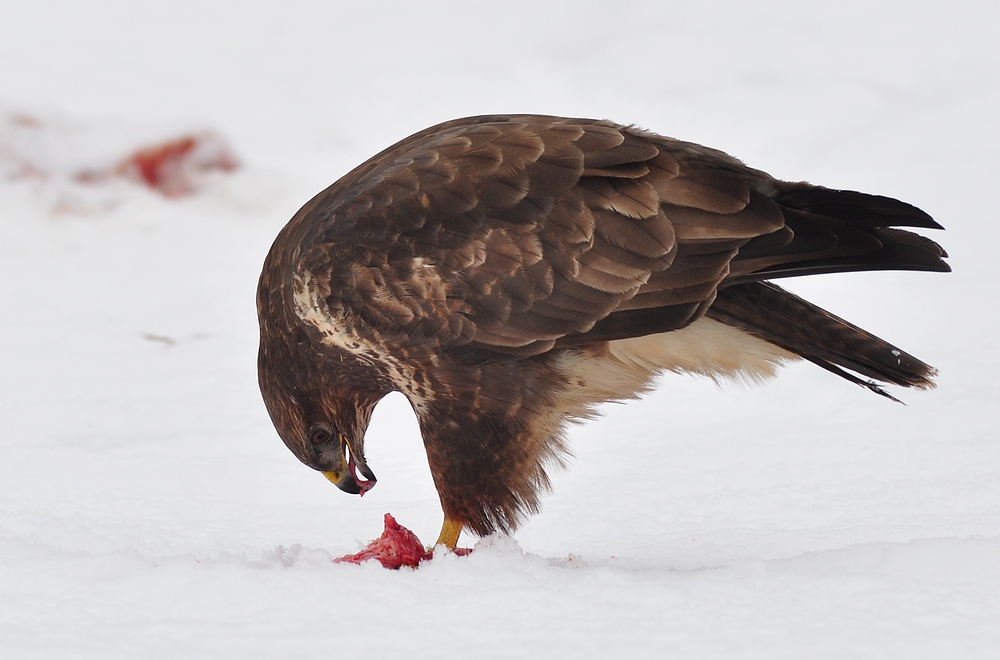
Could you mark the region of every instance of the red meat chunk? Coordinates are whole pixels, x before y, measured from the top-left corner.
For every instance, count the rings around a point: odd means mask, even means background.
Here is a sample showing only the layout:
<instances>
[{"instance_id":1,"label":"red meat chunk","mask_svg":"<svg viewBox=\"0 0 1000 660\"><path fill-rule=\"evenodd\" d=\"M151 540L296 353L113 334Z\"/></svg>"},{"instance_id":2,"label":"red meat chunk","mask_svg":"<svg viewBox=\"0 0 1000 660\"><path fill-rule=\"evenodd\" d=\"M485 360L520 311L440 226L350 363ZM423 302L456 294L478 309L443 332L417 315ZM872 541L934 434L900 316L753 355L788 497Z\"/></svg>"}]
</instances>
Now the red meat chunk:
<instances>
[{"instance_id":1,"label":"red meat chunk","mask_svg":"<svg viewBox=\"0 0 1000 660\"><path fill-rule=\"evenodd\" d=\"M385 513L383 534L358 553L351 555L346 555L335 560L337 562L355 563L359 564L370 559L378 560L386 568L397 569L403 566L415 567L422 561L431 559L432 553L427 551L413 532L397 523L390 513Z\"/></svg>"}]
</instances>

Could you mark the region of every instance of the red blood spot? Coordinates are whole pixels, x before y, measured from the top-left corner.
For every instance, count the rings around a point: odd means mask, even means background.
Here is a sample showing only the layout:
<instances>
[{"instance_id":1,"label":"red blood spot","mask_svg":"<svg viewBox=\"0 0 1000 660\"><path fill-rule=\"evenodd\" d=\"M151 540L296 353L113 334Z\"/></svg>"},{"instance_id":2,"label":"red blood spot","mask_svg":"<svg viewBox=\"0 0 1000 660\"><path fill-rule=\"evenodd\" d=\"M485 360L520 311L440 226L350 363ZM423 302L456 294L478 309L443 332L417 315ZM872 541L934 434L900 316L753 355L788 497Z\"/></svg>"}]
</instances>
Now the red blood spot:
<instances>
[{"instance_id":1,"label":"red blood spot","mask_svg":"<svg viewBox=\"0 0 1000 660\"><path fill-rule=\"evenodd\" d=\"M137 151L128 158L128 162L135 168L139 176L152 188L161 187L170 174L169 170L184 158L193 149L195 142L192 137L186 137L160 145Z\"/></svg>"},{"instance_id":2,"label":"red blood spot","mask_svg":"<svg viewBox=\"0 0 1000 660\"><path fill-rule=\"evenodd\" d=\"M391 514L386 513L384 519L384 530L383 534L358 553L341 557L334 561L360 564L363 560L376 559L386 568L397 569L403 566L415 567L422 561L431 559L432 553L426 551L419 539L413 532L398 524Z\"/></svg>"},{"instance_id":3,"label":"red blood spot","mask_svg":"<svg viewBox=\"0 0 1000 660\"><path fill-rule=\"evenodd\" d=\"M135 178L151 188L169 197L185 196L195 192L193 178L196 173L211 170L232 171L238 166L236 159L219 136L209 133L198 135L189 135L139 149L123 159L116 168L116 172Z\"/></svg>"}]
</instances>

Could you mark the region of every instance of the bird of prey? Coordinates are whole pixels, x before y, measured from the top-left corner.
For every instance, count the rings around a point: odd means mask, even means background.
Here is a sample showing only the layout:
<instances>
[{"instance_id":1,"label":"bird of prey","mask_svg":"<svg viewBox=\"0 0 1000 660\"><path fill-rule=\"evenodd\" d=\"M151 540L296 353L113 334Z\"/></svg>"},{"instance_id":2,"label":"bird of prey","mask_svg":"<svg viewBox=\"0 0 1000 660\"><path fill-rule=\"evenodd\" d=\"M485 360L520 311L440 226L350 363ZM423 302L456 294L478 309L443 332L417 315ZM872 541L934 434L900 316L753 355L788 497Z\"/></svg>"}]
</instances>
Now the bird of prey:
<instances>
[{"instance_id":1,"label":"bird of prey","mask_svg":"<svg viewBox=\"0 0 1000 660\"><path fill-rule=\"evenodd\" d=\"M539 495L550 486L546 471L565 457L567 423L591 418L601 402L632 399L650 388L657 375L668 371L757 380L772 375L781 363L801 358L887 397L877 381L906 387L931 388L936 370L909 354L770 282L780 277L884 269L947 271L946 254L934 241L898 227L941 228L926 212L891 198L778 180L722 152L610 121L525 115L460 118L423 130L380 152L307 202L280 232L264 262L257 299L260 333L258 372L264 402L280 437L296 456L348 493L364 494L376 481L365 459L365 433L375 404L390 391L403 392L417 415L429 466L445 517L439 542L453 549L463 528L479 535L512 530L539 507Z\"/></svg>"}]
</instances>

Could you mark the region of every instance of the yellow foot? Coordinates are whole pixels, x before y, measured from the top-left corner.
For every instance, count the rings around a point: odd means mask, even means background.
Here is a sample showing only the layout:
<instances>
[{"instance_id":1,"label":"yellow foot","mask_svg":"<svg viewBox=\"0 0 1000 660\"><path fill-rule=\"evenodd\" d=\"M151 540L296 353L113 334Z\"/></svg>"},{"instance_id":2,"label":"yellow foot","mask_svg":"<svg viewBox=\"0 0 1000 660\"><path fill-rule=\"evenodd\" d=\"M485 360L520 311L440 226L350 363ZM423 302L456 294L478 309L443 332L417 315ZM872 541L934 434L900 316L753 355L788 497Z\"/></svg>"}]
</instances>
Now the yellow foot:
<instances>
[{"instance_id":1,"label":"yellow foot","mask_svg":"<svg viewBox=\"0 0 1000 660\"><path fill-rule=\"evenodd\" d=\"M435 544L436 545L444 545L449 549L454 550L460 535L463 529L463 523L445 517L441 532Z\"/></svg>"}]
</instances>

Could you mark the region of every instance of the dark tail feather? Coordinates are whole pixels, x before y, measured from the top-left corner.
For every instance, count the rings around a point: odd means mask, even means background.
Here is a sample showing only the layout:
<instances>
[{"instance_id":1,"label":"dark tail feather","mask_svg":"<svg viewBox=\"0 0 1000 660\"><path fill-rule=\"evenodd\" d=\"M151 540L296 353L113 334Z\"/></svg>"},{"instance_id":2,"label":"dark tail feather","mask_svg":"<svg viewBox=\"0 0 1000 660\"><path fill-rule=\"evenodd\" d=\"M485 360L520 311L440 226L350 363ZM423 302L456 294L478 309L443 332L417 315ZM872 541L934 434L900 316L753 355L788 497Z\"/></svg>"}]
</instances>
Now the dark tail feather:
<instances>
[{"instance_id":1,"label":"dark tail feather","mask_svg":"<svg viewBox=\"0 0 1000 660\"><path fill-rule=\"evenodd\" d=\"M858 378L844 369L887 383L923 389L934 387L935 369L911 355L854 325L769 282L753 282L730 286L721 290L706 315L719 321L746 331L796 354L848 380L889 398L893 398L875 383Z\"/></svg>"},{"instance_id":2,"label":"dark tail feather","mask_svg":"<svg viewBox=\"0 0 1000 660\"><path fill-rule=\"evenodd\" d=\"M786 221L782 230L750 240L731 262L731 274L719 288L718 297L706 313L717 320L742 329L794 353L835 374L879 394L895 400L876 383L857 376L846 370L886 383L915 388L932 388L935 369L892 345L765 280L783 277L824 273L891 269L947 272L946 253L934 240L894 227L941 228L928 214L910 204L891 198L850 191L833 190L804 184L779 183L775 199Z\"/></svg>"},{"instance_id":3,"label":"dark tail feather","mask_svg":"<svg viewBox=\"0 0 1000 660\"><path fill-rule=\"evenodd\" d=\"M906 405L902 401L893 396L873 380L865 380L851 373L846 371L835 365L819 358L807 357L804 358L828 371L879 395L901 404Z\"/></svg>"}]
</instances>

